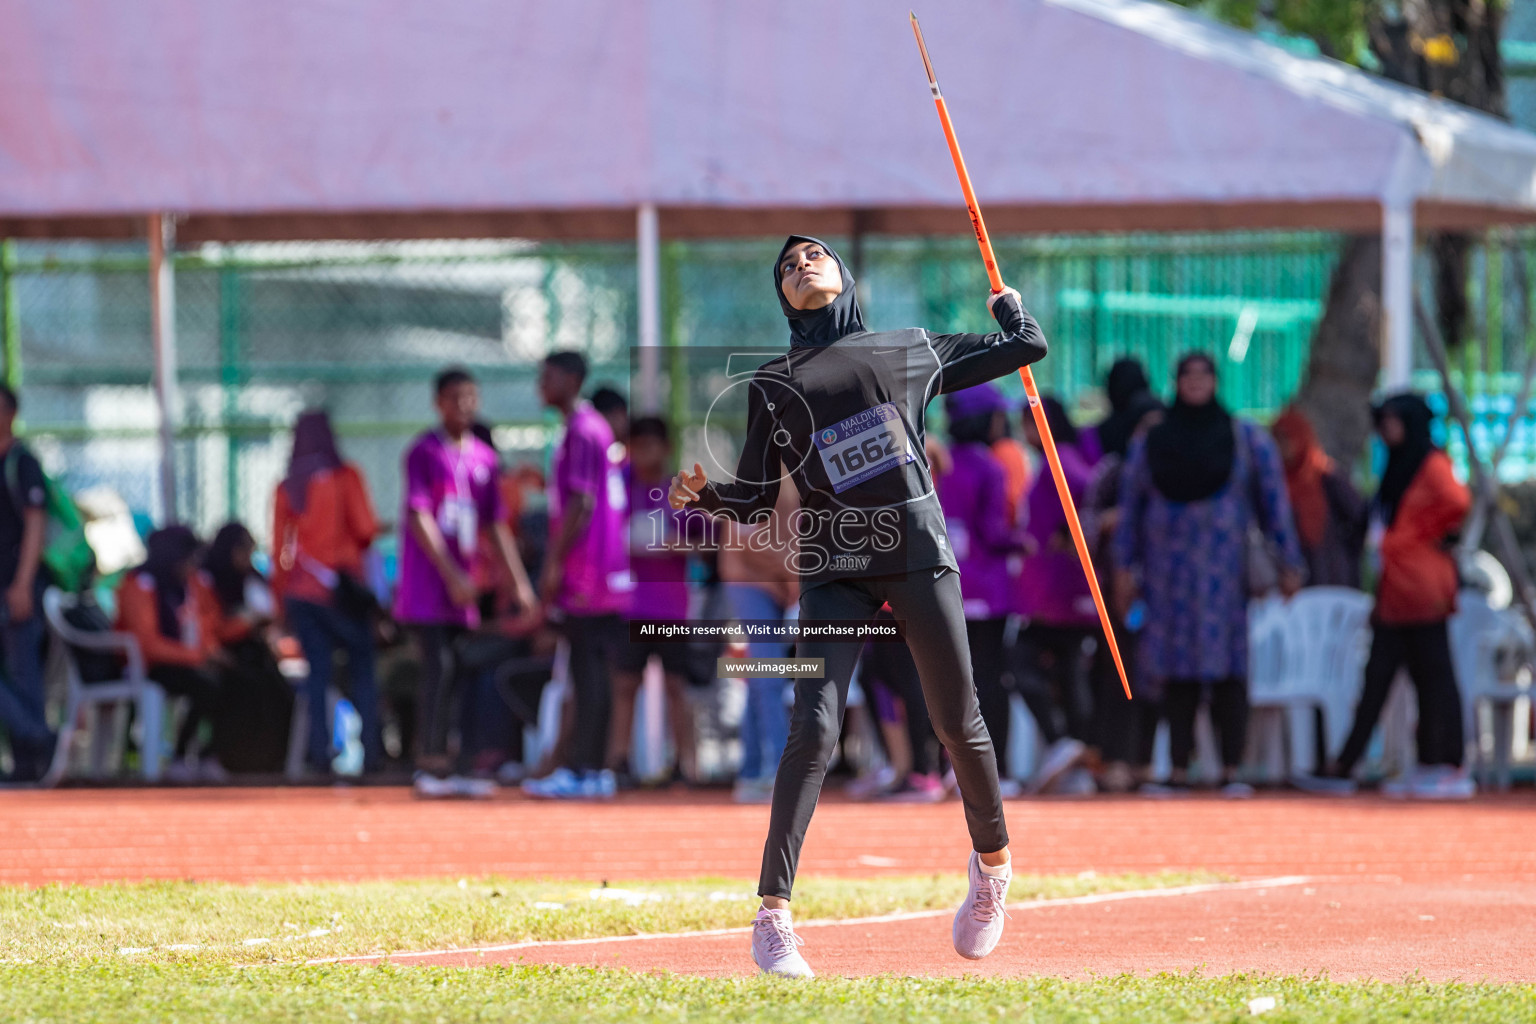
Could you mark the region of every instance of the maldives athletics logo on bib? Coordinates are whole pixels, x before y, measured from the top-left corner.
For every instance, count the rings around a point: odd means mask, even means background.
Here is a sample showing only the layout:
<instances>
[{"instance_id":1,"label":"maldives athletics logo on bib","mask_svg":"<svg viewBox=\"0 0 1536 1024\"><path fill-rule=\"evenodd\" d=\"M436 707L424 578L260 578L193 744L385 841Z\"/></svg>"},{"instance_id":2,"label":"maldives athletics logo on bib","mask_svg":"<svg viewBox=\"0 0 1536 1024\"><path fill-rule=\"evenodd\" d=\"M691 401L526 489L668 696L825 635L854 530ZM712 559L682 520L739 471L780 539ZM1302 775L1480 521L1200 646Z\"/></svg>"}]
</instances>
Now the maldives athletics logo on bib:
<instances>
[{"instance_id":1,"label":"maldives athletics logo on bib","mask_svg":"<svg viewBox=\"0 0 1536 1024\"><path fill-rule=\"evenodd\" d=\"M838 438L838 434L835 428L828 428L821 433L821 440L824 445L829 445L835 443Z\"/></svg>"}]
</instances>

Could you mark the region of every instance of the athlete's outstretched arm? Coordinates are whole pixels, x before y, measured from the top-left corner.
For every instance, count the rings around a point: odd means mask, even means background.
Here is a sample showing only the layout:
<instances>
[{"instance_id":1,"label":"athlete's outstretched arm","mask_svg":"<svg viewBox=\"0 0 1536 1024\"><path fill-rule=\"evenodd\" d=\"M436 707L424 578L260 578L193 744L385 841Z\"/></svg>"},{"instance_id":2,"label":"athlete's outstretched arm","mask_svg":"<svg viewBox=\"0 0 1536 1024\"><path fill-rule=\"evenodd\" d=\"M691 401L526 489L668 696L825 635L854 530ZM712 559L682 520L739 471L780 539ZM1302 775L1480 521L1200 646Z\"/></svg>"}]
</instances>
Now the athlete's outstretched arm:
<instances>
[{"instance_id":1,"label":"athlete's outstretched arm","mask_svg":"<svg viewBox=\"0 0 1536 1024\"><path fill-rule=\"evenodd\" d=\"M753 381L748 386L748 412L747 433L733 482L708 482L699 489L696 505L701 510L745 522L755 515L772 510L777 502L782 472L779 446L774 439L777 423L759 382Z\"/></svg>"},{"instance_id":2,"label":"athlete's outstretched arm","mask_svg":"<svg viewBox=\"0 0 1536 1024\"><path fill-rule=\"evenodd\" d=\"M1024 307L1017 293L1010 289L996 296L991 310L1002 331L986 334L956 334L930 335L930 341L942 367L934 394L954 392L1015 373L1022 367L1038 361L1047 354L1047 344L1039 325Z\"/></svg>"}]
</instances>

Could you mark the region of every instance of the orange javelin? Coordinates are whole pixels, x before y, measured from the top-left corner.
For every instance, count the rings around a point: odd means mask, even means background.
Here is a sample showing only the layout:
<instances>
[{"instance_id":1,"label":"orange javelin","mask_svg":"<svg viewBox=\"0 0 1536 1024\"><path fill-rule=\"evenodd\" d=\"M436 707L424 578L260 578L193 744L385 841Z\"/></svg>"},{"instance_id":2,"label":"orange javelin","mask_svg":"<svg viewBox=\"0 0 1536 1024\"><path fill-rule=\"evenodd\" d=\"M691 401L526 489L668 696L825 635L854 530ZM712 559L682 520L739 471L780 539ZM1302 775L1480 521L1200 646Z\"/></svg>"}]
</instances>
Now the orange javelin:
<instances>
[{"instance_id":1,"label":"orange javelin","mask_svg":"<svg viewBox=\"0 0 1536 1024\"><path fill-rule=\"evenodd\" d=\"M1032 373L1027 365L1019 370L1038 432L1097 611L1127 699L1131 699L1131 692L1113 628L1077 513ZM1005 287L944 99L941 94L915 13L908 12L943 130L946 138L993 292L1001 292Z\"/></svg>"}]
</instances>

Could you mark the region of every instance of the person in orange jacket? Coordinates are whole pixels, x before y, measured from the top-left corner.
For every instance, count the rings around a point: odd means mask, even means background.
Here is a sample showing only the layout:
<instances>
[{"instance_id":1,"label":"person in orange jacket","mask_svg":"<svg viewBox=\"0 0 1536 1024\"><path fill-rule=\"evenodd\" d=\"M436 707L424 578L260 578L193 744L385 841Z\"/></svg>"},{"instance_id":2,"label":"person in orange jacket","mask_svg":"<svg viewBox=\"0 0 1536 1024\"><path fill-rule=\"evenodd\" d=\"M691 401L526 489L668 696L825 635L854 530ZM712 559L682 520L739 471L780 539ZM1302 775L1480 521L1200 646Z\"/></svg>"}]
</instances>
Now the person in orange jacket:
<instances>
[{"instance_id":1,"label":"person in orange jacket","mask_svg":"<svg viewBox=\"0 0 1536 1024\"><path fill-rule=\"evenodd\" d=\"M1411 393L1393 396L1374 410L1377 429L1388 450L1388 460L1372 510L1372 537L1379 537L1380 571L1373 620L1373 640L1352 730L1331 774L1346 781L1366 747L1399 668L1407 666L1418 696L1417 746L1421 769L1406 782L1406 794L1441 799L1470 797L1476 786L1461 770L1464 751L1462 707L1449 644L1447 623L1456 608L1459 575L1450 547L1472 504L1468 489L1455 479L1450 458L1434 445L1429 431L1434 415L1422 398Z\"/></svg>"},{"instance_id":2,"label":"person in orange jacket","mask_svg":"<svg viewBox=\"0 0 1536 1024\"><path fill-rule=\"evenodd\" d=\"M328 415L319 409L304 412L296 423L288 471L274 493L272 542L276 553L272 585L286 623L298 639L309 667L304 697L308 704L307 769L320 778L331 773L332 723L328 715L327 694L334 678L334 661L337 648L345 649L348 659L348 694L361 719L365 775L382 770L384 757L379 711L373 624L367 611L348 606L344 588L351 582L364 591L364 557L380 530L362 472L340 454Z\"/></svg>"},{"instance_id":3,"label":"person in orange jacket","mask_svg":"<svg viewBox=\"0 0 1536 1024\"><path fill-rule=\"evenodd\" d=\"M216 599L197 570L202 544L190 528L177 525L157 530L148 536L146 562L126 575L118 590L118 629L131 633L138 642L149 677L170 695L189 698L191 706L178 733L175 749L176 761L166 773L171 781L223 781L228 777L212 748L199 755L192 750L201 726L212 721L219 695L218 671L222 654L217 632Z\"/></svg>"}]
</instances>

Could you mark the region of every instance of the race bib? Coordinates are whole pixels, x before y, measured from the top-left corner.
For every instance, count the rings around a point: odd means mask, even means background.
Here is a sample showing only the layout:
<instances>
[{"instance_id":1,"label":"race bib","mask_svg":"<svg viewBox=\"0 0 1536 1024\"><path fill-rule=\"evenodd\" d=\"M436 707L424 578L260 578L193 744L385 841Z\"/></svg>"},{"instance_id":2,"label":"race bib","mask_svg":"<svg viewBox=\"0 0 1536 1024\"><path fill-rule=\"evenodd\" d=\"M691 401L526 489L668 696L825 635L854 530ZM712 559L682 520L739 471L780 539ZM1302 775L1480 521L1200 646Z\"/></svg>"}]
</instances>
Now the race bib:
<instances>
[{"instance_id":1,"label":"race bib","mask_svg":"<svg viewBox=\"0 0 1536 1024\"><path fill-rule=\"evenodd\" d=\"M908 436L894 403L883 403L816 432L815 443L834 491L839 493L889 470L914 461L915 456L908 443Z\"/></svg>"},{"instance_id":2,"label":"race bib","mask_svg":"<svg viewBox=\"0 0 1536 1024\"><path fill-rule=\"evenodd\" d=\"M445 536L456 540L459 552L465 556L472 555L476 549L478 537L478 509L474 501L454 495L445 497L439 513L439 526Z\"/></svg>"},{"instance_id":3,"label":"race bib","mask_svg":"<svg viewBox=\"0 0 1536 1024\"><path fill-rule=\"evenodd\" d=\"M606 475L608 501L610 508L623 512L628 507L628 491L621 470L616 467L610 466Z\"/></svg>"}]
</instances>

